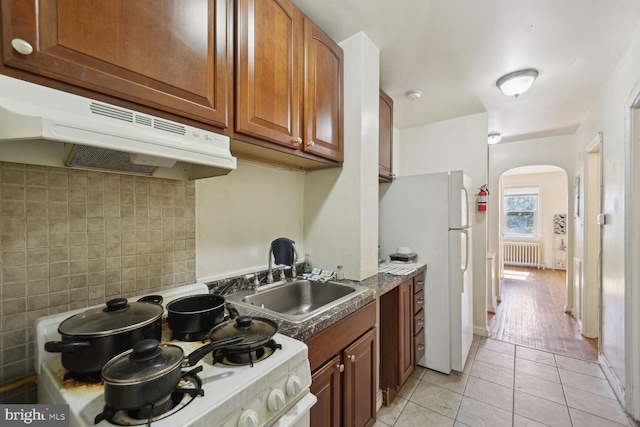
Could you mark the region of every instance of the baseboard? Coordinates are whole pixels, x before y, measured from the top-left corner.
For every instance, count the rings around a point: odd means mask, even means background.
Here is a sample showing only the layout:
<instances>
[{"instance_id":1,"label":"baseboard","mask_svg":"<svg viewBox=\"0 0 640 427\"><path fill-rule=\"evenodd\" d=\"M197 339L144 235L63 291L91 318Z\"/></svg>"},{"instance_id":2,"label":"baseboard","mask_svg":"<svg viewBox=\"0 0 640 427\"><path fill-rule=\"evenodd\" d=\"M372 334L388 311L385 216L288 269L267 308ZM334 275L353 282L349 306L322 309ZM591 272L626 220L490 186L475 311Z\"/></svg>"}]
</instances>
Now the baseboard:
<instances>
[{"instance_id":1,"label":"baseboard","mask_svg":"<svg viewBox=\"0 0 640 427\"><path fill-rule=\"evenodd\" d=\"M620 403L625 410L625 391L624 387L620 382L612 368L604 355L600 353L598 358L598 362L600 365L606 378Z\"/></svg>"},{"instance_id":2,"label":"baseboard","mask_svg":"<svg viewBox=\"0 0 640 427\"><path fill-rule=\"evenodd\" d=\"M473 333L474 335L478 335L482 337L487 337L489 336L489 332L487 328L485 327L474 326L473 329Z\"/></svg>"}]
</instances>

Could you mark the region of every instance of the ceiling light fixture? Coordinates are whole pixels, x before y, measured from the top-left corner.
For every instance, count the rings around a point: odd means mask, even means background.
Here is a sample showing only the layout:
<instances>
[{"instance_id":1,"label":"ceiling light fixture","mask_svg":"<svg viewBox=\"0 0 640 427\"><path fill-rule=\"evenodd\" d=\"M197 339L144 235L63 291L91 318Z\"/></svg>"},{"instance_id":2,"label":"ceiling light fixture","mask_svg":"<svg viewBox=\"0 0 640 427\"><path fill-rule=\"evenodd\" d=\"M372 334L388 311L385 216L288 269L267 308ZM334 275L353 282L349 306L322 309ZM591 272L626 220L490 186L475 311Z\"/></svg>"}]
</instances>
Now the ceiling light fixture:
<instances>
[{"instance_id":1,"label":"ceiling light fixture","mask_svg":"<svg viewBox=\"0 0 640 427\"><path fill-rule=\"evenodd\" d=\"M498 132L492 132L488 134L488 139L487 143L492 145L498 143L501 139L502 138L500 133Z\"/></svg>"},{"instance_id":2,"label":"ceiling light fixture","mask_svg":"<svg viewBox=\"0 0 640 427\"><path fill-rule=\"evenodd\" d=\"M538 75L538 71L534 69L524 69L507 74L501 77L497 80L496 85L505 95L517 97L531 88L531 87Z\"/></svg>"},{"instance_id":3,"label":"ceiling light fixture","mask_svg":"<svg viewBox=\"0 0 640 427\"><path fill-rule=\"evenodd\" d=\"M419 100L421 98L422 92L419 90L411 90L407 92L406 91L405 95L408 100L411 101Z\"/></svg>"}]
</instances>

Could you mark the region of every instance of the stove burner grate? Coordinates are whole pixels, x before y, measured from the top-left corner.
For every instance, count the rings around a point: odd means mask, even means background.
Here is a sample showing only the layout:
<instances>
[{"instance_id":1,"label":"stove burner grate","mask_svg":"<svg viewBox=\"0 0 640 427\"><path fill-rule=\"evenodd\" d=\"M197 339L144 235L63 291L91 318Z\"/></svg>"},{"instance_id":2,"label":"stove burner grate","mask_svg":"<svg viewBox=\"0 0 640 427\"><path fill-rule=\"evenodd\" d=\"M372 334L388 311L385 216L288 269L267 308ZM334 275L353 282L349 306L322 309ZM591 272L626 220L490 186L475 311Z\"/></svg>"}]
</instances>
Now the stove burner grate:
<instances>
[{"instance_id":1,"label":"stove burner grate","mask_svg":"<svg viewBox=\"0 0 640 427\"><path fill-rule=\"evenodd\" d=\"M207 330L203 332L185 333L177 332L171 332L171 339L174 340L189 342L204 341L209 339L209 334Z\"/></svg>"},{"instance_id":2,"label":"stove burner grate","mask_svg":"<svg viewBox=\"0 0 640 427\"><path fill-rule=\"evenodd\" d=\"M259 362L271 356L277 349L282 349L281 345L270 339L265 345L257 348L252 348L249 345L247 349L238 349L234 350L230 349L221 349L215 352L213 359L214 363L221 363L230 366L240 366L249 365L253 368L254 362Z\"/></svg>"},{"instance_id":3,"label":"stove burner grate","mask_svg":"<svg viewBox=\"0 0 640 427\"><path fill-rule=\"evenodd\" d=\"M101 382L102 380L100 371L96 372L80 373L70 371L66 371L63 377L63 381L66 381L70 379L77 381L77 382L93 384Z\"/></svg>"},{"instance_id":4,"label":"stove burner grate","mask_svg":"<svg viewBox=\"0 0 640 427\"><path fill-rule=\"evenodd\" d=\"M183 373L181 381L171 394L152 404L149 404L139 408L127 410L122 410L106 405L101 413L95 417L94 423L97 424L104 420L112 424L122 426L151 425L151 423L171 416L185 407L194 399L199 396L204 396L204 391L202 388L202 381L197 375L203 368L201 365L189 371Z\"/></svg>"}]
</instances>

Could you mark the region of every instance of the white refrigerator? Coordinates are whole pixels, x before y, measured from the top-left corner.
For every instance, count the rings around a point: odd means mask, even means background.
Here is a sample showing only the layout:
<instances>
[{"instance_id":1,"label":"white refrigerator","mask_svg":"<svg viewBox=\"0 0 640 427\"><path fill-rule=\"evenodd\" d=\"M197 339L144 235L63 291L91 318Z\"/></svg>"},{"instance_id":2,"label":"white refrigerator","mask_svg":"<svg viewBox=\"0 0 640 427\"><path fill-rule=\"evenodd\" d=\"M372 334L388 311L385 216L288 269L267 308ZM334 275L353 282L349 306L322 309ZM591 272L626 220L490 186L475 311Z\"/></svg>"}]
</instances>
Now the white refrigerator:
<instances>
[{"instance_id":1,"label":"white refrigerator","mask_svg":"<svg viewBox=\"0 0 640 427\"><path fill-rule=\"evenodd\" d=\"M473 337L472 257L470 212L472 188L471 179L461 171L399 177L391 183L380 185L379 204L379 234L380 256L385 260L401 246L409 246L418 256L418 263L427 265L425 288L425 337L426 349L425 356L417 362L421 366L448 374L453 370L463 371Z\"/></svg>"}]
</instances>

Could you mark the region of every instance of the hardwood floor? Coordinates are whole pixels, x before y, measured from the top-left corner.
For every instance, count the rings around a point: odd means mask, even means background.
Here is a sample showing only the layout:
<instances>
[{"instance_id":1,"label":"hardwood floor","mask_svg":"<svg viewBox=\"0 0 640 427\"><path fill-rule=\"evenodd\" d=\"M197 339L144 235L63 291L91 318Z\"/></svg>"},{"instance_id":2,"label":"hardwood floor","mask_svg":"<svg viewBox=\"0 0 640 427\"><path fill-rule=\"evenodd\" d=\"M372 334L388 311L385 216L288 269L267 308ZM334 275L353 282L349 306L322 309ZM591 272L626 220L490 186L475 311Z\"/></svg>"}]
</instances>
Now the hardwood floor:
<instances>
[{"instance_id":1,"label":"hardwood floor","mask_svg":"<svg viewBox=\"0 0 640 427\"><path fill-rule=\"evenodd\" d=\"M581 335L575 318L564 313L565 295L565 271L542 270L521 267L505 266L505 275L501 285L501 294L502 302L498 304L495 315L489 315L489 338L576 358L593 361L597 360L597 339L587 339Z\"/></svg>"}]
</instances>

